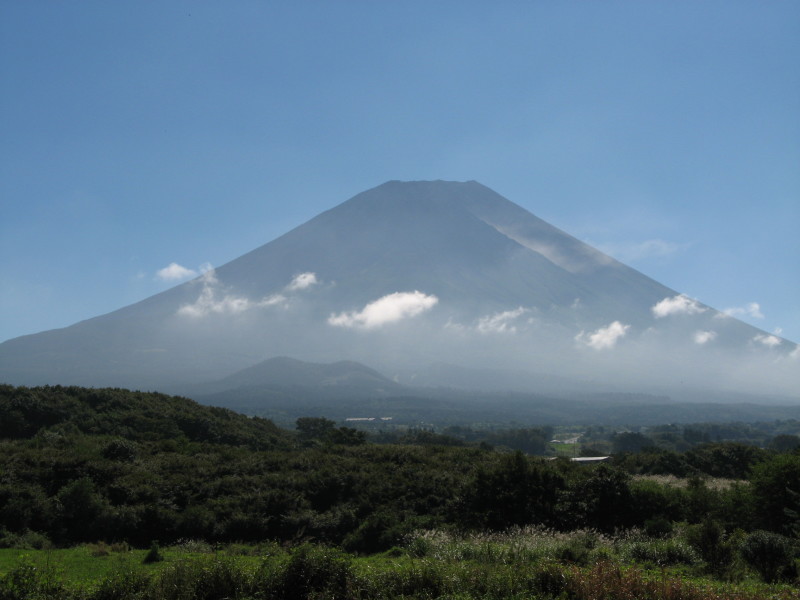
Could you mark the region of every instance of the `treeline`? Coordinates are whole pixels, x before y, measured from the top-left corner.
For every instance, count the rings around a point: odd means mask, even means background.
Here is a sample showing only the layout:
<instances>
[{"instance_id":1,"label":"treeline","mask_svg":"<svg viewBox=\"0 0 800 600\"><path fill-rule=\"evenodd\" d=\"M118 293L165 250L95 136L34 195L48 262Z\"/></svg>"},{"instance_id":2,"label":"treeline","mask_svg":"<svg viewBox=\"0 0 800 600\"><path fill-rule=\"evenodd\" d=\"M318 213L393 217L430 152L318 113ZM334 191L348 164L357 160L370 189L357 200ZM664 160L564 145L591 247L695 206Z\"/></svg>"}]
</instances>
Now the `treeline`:
<instances>
[{"instance_id":1,"label":"treeline","mask_svg":"<svg viewBox=\"0 0 800 600\"><path fill-rule=\"evenodd\" d=\"M580 440L588 446L603 449L613 453L634 452L654 448L679 452L683 452L697 446L723 442L734 442L779 451L790 451L800 447L800 421L791 419L752 423L710 423L670 424L640 428L636 431L621 431L601 426L588 427Z\"/></svg>"},{"instance_id":2,"label":"treeline","mask_svg":"<svg viewBox=\"0 0 800 600\"><path fill-rule=\"evenodd\" d=\"M127 542L140 547L186 539L203 539L209 542L306 541L336 544L351 552L369 553L388 548L415 529L498 530L533 524L566 531L582 527L608 532L636 526L660 535L675 523L706 524L723 536L735 530L766 530L782 536L796 536L800 521L800 454L753 449L739 458L740 444L710 445L704 463L681 453L644 453L618 456L616 464L591 466L493 450L490 444L469 445L370 443L362 433L324 419L300 419L294 432L280 430L267 420L248 418L226 410L203 407L185 399L121 390L50 387L28 389L0 385L0 545L71 545L82 542ZM681 461L692 461L690 485L678 488L634 476L639 473L681 473ZM723 474L735 462L735 476L746 481L723 487L709 486L702 477ZM531 429L524 440L538 439Z\"/></svg>"}]
</instances>

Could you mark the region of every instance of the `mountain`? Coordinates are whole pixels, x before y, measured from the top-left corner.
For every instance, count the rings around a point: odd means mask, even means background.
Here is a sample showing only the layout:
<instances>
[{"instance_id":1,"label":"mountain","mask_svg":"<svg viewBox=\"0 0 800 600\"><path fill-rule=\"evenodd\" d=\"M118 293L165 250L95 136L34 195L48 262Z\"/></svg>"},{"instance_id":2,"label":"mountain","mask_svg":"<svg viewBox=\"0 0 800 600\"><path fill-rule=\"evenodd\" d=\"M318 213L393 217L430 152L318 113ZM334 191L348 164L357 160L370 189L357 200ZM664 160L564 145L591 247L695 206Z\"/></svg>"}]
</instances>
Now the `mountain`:
<instances>
[{"instance_id":1,"label":"mountain","mask_svg":"<svg viewBox=\"0 0 800 600\"><path fill-rule=\"evenodd\" d=\"M313 363L286 357L276 357L264 361L216 381L187 386L183 391L186 395L203 396L219 392L230 392L236 390L257 390L260 394L269 391L291 392L301 389L305 395L324 395L334 397L382 397L407 393L405 388L376 371L360 363L353 361L339 361L329 364Z\"/></svg>"},{"instance_id":2,"label":"mountain","mask_svg":"<svg viewBox=\"0 0 800 600\"><path fill-rule=\"evenodd\" d=\"M477 182L390 182L358 195L272 241L200 277L122 309L68 327L10 340L0 345L0 381L25 385L49 383L119 386L168 390L194 383L215 381L279 355L314 362L333 362L348 359L372 364L387 375L420 372L433 363L446 363L473 368L523 371L646 392L648 386L707 387L798 396L797 345L752 327L672 290L559 230Z\"/></svg>"}]
</instances>

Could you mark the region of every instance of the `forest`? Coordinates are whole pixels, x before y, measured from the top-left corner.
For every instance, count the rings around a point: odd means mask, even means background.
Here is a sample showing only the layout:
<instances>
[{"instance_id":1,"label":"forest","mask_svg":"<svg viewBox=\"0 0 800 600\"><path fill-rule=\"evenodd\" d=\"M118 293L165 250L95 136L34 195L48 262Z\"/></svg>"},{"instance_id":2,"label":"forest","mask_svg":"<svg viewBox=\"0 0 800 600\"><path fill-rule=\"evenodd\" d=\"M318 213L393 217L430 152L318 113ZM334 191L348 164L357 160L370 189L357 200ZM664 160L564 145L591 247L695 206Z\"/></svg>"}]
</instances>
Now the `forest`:
<instances>
[{"instance_id":1,"label":"forest","mask_svg":"<svg viewBox=\"0 0 800 600\"><path fill-rule=\"evenodd\" d=\"M247 597L583 597L579 582L616 573L614 581L647 587L651 570L665 585L637 597L690 597L689 588L706 590L699 597L796 597L800 496L800 441L795 434L797 423L664 425L637 432L586 428L580 454L610 453L609 461L585 465L553 454L550 426L499 430L464 427L370 431L342 425L317 414L298 419L293 430L279 429L271 421L156 393L72 387L22 387L0 386L0 599L31 597L115 598L177 597L152 592L166 578L224 569L239 591L226 596L186 591L185 598ZM135 583L111 591L119 570L90 584L42 577L36 553L68 552L75 548L114 549L162 563L162 571L126 570ZM476 585L481 569L508 575L495 591ZM462 587L448 587L446 573L458 571ZM436 578L438 587L407 581L404 577ZM293 575L306 582L290 591L281 587ZM5 552L28 553L25 559L4 562ZM667 580L680 587L683 595L667 596ZM240 548L226 563L230 548ZM375 577L389 579L375 587Z\"/></svg>"}]
</instances>

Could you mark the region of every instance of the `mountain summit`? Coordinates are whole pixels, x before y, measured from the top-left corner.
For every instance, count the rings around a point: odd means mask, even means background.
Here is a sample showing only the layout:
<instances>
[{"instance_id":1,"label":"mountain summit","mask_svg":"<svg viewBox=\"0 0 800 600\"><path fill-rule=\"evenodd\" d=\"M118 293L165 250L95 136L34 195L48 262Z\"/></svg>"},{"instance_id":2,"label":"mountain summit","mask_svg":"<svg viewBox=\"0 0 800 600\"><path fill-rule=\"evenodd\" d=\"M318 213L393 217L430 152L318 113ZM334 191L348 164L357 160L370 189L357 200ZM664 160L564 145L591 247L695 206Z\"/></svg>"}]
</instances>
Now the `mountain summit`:
<instances>
[{"instance_id":1,"label":"mountain summit","mask_svg":"<svg viewBox=\"0 0 800 600\"><path fill-rule=\"evenodd\" d=\"M389 182L356 196L274 240L202 276L130 306L68 327L13 339L0 345L0 380L16 384L66 383L154 388L218 379L275 356L291 356L310 361L358 360L390 372L443 361L469 366L504 367L629 384L664 384L685 381L695 385L745 387L782 393L796 389L797 346L726 316L651 279L552 226L477 182Z\"/></svg>"}]
</instances>

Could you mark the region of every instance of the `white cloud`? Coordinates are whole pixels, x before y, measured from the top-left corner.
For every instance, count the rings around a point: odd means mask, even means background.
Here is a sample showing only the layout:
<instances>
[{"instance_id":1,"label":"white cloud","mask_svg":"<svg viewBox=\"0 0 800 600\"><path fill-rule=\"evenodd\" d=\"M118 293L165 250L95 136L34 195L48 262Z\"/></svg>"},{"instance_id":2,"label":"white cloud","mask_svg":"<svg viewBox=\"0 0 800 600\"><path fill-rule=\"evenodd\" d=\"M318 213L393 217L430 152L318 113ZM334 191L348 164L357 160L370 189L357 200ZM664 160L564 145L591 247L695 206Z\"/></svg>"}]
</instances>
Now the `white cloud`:
<instances>
[{"instance_id":1,"label":"white cloud","mask_svg":"<svg viewBox=\"0 0 800 600\"><path fill-rule=\"evenodd\" d=\"M287 290L291 291L304 290L318 283L319 283L315 273L311 272L305 272L295 276L287 287Z\"/></svg>"},{"instance_id":2,"label":"white cloud","mask_svg":"<svg viewBox=\"0 0 800 600\"><path fill-rule=\"evenodd\" d=\"M368 304L360 311L343 312L337 315L333 314L328 318L328 323L334 326L369 329L376 328L389 323L416 316L432 308L438 303L438 298L433 295L427 295L418 291L412 292L398 292L384 296Z\"/></svg>"},{"instance_id":3,"label":"white cloud","mask_svg":"<svg viewBox=\"0 0 800 600\"><path fill-rule=\"evenodd\" d=\"M706 330L708 331L700 330L694 333L693 339L695 343L699 345L705 344L713 340L717 337L717 333L714 331Z\"/></svg>"},{"instance_id":4,"label":"white cloud","mask_svg":"<svg viewBox=\"0 0 800 600\"><path fill-rule=\"evenodd\" d=\"M734 307L723 310L723 313L729 316L736 317L749 317L757 319L764 319L764 315L760 309L760 305L756 302L751 302L742 307Z\"/></svg>"},{"instance_id":5,"label":"white cloud","mask_svg":"<svg viewBox=\"0 0 800 600\"><path fill-rule=\"evenodd\" d=\"M480 333L516 333L517 329L513 321L528 311L522 307L519 308L490 315L480 318L477 323L476 328Z\"/></svg>"},{"instance_id":6,"label":"white cloud","mask_svg":"<svg viewBox=\"0 0 800 600\"><path fill-rule=\"evenodd\" d=\"M267 296L257 302L254 306L261 307L265 307L283 305L288 305L288 299L284 295L280 294L272 294L274 295Z\"/></svg>"},{"instance_id":7,"label":"white cloud","mask_svg":"<svg viewBox=\"0 0 800 600\"><path fill-rule=\"evenodd\" d=\"M757 334L753 339L753 341L760 343L768 347L775 347L781 344L781 339L773 335L761 334Z\"/></svg>"},{"instance_id":8,"label":"white cloud","mask_svg":"<svg viewBox=\"0 0 800 600\"><path fill-rule=\"evenodd\" d=\"M228 295L219 297L213 287L209 286L205 286L197 300L194 303L181 306L178 311L178 315L196 318L202 317L211 314L235 314L240 313L252 307L252 303L247 298Z\"/></svg>"},{"instance_id":9,"label":"white cloud","mask_svg":"<svg viewBox=\"0 0 800 600\"><path fill-rule=\"evenodd\" d=\"M708 309L701 307L697 300L690 298L683 294L665 298L652 307L651 310L656 318L661 318L675 314L688 314L690 315L704 312Z\"/></svg>"},{"instance_id":10,"label":"white cloud","mask_svg":"<svg viewBox=\"0 0 800 600\"><path fill-rule=\"evenodd\" d=\"M619 321L614 321L606 327L600 328L593 333L587 334L583 331L576 336L576 340L588 346L598 350L614 347L617 341L626 335L630 325L620 323Z\"/></svg>"},{"instance_id":11,"label":"white cloud","mask_svg":"<svg viewBox=\"0 0 800 600\"><path fill-rule=\"evenodd\" d=\"M267 296L258 301L254 301L242 296L237 296L228 292L220 284L214 269L208 264L208 269L203 274L200 280L204 286L195 302L181 306L177 311L179 315L192 318L198 318L213 314L232 315L242 313L251 309L282 305L285 306L288 302L287 298L279 293Z\"/></svg>"},{"instance_id":12,"label":"white cloud","mask_svg":"<svg viewBox=\"0 0 800 600\"><path fill-rule=\"evenodd\" d=\"M168 266L161 269L156 272L156 278L165 281L175 281L182 280L197 276L198 273L194 270L182 266L172 261Z\"/></svg>"}]
</instances>

